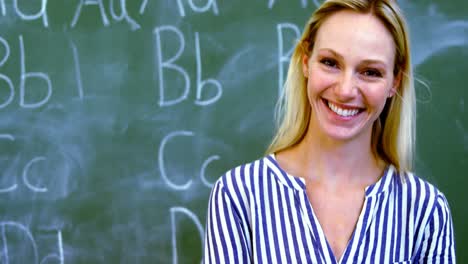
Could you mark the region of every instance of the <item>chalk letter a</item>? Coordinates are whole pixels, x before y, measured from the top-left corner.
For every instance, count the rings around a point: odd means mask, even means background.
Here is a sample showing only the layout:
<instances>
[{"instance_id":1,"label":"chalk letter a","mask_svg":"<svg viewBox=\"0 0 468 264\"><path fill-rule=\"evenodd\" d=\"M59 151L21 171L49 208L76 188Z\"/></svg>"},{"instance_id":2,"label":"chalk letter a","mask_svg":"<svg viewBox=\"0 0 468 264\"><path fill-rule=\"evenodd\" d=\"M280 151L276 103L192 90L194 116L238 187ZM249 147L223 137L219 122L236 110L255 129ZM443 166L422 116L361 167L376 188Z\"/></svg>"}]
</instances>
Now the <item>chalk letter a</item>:
<instances>
[{"instance_id":1,"label":"chalk letter a","mask_svg":"<svg viewBox=\"0 0 468 264\"><path fill-rule=\"evenodd\" d=\"M107 26L109 25L109 21L105 13L104 6L102 2L102 0L80 0L80 2L76 10L75 14L71 23L71 27L73 28L76 24L78 20L81 13L82 7L85 5L98 5L98 7L99 7L102 19L104 25Z\"/></svg>"},{"instance_id":2,"label":"chalk letter a","mask_svg":"<svg viewBox=\"0 0 468 264\"><path fill-rule=\"evenodd\" d=\"M24 13L20 10L18 6L18 1L20 0L13 0L13 6L18 16L25 20L34 20L39 18L42 17L44 27L48 28L48 24L47 11L46 13L47 7L46 9L47 4L47 0L42 0L41 3L41 8L38 13L32 15L28 15ZM4 4L2 1L2 13L4 10Z\"/></svg>"}]
</instances>

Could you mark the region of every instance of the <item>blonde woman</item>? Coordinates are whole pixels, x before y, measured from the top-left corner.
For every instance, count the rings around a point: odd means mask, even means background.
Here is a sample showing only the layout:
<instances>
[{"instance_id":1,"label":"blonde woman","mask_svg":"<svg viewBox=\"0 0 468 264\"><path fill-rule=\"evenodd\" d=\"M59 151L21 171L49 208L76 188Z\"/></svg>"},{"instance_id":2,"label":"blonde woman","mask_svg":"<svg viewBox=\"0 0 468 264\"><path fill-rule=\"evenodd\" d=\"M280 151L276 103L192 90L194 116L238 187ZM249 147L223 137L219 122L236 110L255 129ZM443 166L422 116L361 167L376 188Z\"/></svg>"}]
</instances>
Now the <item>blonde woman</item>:
<instances>
[{"instance_id":1,"label":"blonde woman","mask_svg":"<svg viewBox=\"0 0 468 264\"><path fill-rule=\"evenodd\" d=\"M403 16L396 2L391 0L329 0L316 10L308 22L292 57L284 90L279 107L279 128L264 158L231 170L218 180L212 191L209 203L206 231L204 257L205 263L455 263L454 236L450 211L444 195L432 185L411 173L415 138L415 96L411 67L408 33Z\"/></svg>"}]
</instances>

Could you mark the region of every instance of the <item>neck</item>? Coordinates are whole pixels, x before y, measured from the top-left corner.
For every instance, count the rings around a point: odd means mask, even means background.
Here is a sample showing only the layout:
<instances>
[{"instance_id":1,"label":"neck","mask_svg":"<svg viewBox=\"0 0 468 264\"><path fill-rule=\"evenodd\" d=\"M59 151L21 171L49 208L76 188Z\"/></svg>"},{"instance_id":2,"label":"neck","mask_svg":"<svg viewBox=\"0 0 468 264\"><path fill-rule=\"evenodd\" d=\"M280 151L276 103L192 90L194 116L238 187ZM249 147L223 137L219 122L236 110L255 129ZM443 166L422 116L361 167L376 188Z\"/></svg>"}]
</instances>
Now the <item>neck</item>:
<instances>
[{"instance_id":1,"label":"neck","mask_svg":"<svg viewBox=\"0 0 468 264\"><path fill-rule=\"evenodd\" d=\"M288 150L294 157L297 163L287 167L293 170L294 175L305 178L308 181L312 181L334 186L343 185L352 185L367 186L375 182L383 169L384 163L373 155L371 148L371 133L361 135L363 138L346 141L340 141L316 134L307 133L304 139L297 145ZM312 132L318 130L308 130Z\"/></svg>"}]
</instances>

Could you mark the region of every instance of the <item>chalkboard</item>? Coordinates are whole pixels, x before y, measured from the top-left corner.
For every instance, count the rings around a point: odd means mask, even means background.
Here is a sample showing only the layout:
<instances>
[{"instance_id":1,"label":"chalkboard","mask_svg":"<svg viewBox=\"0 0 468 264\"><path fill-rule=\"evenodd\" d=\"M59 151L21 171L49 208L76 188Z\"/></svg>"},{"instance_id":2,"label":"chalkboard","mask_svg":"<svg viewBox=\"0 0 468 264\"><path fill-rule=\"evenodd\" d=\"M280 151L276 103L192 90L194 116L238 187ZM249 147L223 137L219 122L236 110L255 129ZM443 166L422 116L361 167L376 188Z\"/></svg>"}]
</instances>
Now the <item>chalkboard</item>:
<instances>
[{"instance_id":1,"label":"chalkboard","mask_svg":"<svg viewBox=\"0 0 468 264\"><path fill-rule=\"evenodd\" d=\"M273 109L284 77L292 47L307 18L321 0L250 0L232 1L210 0L37 0L0 0L0 204L0 263L199 263L202 256L202 244L208 198L212 184L223 172L235 166L261 157L273 134ZM468 262L468 230L465 223L468 213L466 208L468 179L468 122L465 103L468 93L468 5L465 0L439 1L419 0L405 1L401 1L411 27L415 71L418 79L418 148L416 172L439 187L449 200L454 220L459 263Z\"/></svg>"}]
</instances>

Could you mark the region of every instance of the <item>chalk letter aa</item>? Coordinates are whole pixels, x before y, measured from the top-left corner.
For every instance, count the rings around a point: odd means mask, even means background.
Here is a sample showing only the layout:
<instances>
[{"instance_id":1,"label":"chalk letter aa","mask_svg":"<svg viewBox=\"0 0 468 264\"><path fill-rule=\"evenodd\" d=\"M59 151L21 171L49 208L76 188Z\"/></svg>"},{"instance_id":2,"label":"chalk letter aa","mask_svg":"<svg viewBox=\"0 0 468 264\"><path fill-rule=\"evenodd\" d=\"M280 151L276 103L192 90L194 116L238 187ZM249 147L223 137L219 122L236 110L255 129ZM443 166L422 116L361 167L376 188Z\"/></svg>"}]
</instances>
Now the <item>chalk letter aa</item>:
<instances>
[{"instance_id":1,"label":"chalk letter aa","mask_svg":"<svg viewBox=\"0 0 468 264\"><path fill-rule=\"evenodd\" d=\"M128 0L120 0L120 15L117 15L114 6L114 1L116 0L110 0L110 11L111 15L114 20L119 21L125 20L131 27L132 30L136 30L140 28L140 25L131 18L128 13L126 6L126 1Z\"/></svg>"},{"instance_id":2,"label":"chalk letter aa","mask_svg":"<svg viewBox=\"0 0 468 264\"><path fill-rule=\"evenodd\" d=\"M48 21L46 9L47 7L47 0L42 0L41 3L41 8L38 13L32 15L28 15L24 13L20 10L18 6L18 1L20 0L13 0L13 6L17 14L21 19L26 20L34 20L39 18L42 17L44 27L48 28ZM33 2L37 2L35 1L30 1Z\"/></svg>"},{"instance_id":3,"label":"chalk letter aa","mask_svg":"<svg viewBox=\"0 0 468 264\"><path fill-rule=\"evenodd\" d=\"M207 11L211 8L213 9L213 13L216 15L220 14L219 13L217 5L216 0L208 0L205 6L201 7L196 6L193 2L193 0L188 0L188 2L192 10L198 13L203 13ZM178 5L180 14L183 18L185 15L185 10L183 5L182 0L177 0Z\"/></svg>"},{"instance_id":4,"label":"chalk letter aa","mask_svg":"<svg viewBox=\"0 0 468 264\"><path fill-rule=\"evenodd\" d=\"M76 24L81 13L82 7L85 5L98 5L101 15L104 26L108 26L109 25L109 21L105 13L104 4L103 6L102 0L80 0L80 2L76 10L75 14L71 23L71 27L73 28Z\"/></svg>"}]
</instances>

